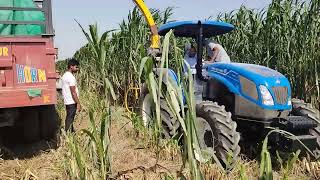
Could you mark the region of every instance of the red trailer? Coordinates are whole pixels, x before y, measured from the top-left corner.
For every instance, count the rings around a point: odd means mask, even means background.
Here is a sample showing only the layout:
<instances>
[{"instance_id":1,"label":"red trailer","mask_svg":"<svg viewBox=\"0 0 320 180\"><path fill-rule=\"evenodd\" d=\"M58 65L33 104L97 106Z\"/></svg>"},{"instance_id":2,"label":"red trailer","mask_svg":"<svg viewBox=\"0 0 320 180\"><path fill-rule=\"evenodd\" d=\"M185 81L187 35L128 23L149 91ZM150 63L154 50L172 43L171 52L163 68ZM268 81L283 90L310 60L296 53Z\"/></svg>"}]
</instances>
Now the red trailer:
<instances>
[{"instance_id":1,"label":"red trailer","mask_svg":"<svg viewBox=\"0 0 320 180\"><path fill-rule=\"evenodd\" d=\"M54 46L53 38L54 34L52 22L51 0L34 0L35 7L0 7L0 12L16 12L20 11L27 12L42 12L44 16L45 20L41 21L27 20L22 21L18 20L8 20L4 21L0 19L0 24L4 26L9 26L13 28L15 26L38 26L43 28L43 32L39 34L28 35L28 34L17 35L13 34L0 36L0 134L4 135L4 129L8 127L21 127L21 135L23 135L25 140L29 142L41 139L50 139L55 136L59 126L57 113L55 109L56 99L56 81L58 77L55 67L55 62L57 54L57 50Z\"/></svg>"}]
</instances>

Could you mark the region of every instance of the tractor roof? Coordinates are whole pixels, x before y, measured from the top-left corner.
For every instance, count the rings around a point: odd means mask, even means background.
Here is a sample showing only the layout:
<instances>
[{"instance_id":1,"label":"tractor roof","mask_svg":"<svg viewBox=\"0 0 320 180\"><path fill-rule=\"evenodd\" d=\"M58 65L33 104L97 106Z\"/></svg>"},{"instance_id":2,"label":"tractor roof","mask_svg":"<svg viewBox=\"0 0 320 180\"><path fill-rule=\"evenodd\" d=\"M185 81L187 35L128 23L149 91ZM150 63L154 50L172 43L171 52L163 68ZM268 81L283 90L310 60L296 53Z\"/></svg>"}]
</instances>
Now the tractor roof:
<instances>
[{"instance_id":1,"label":"tractor roof","mask_svg":"<svg viewBox=\"0 0 320 180\"><path fill-rule=\"evenodd\" d=\"M203 35L206 39L207 38L214 36L221 35L229 32L233 30L234 26L231 24L223 22L213 21L175 21L177 22L173 22L162 25L159 29L159 35L163 36L173 28L175 36L180 37L197 37L197 36L199 32L199 22L201 22L203 29Z\"/></svg>"}]
</instances>

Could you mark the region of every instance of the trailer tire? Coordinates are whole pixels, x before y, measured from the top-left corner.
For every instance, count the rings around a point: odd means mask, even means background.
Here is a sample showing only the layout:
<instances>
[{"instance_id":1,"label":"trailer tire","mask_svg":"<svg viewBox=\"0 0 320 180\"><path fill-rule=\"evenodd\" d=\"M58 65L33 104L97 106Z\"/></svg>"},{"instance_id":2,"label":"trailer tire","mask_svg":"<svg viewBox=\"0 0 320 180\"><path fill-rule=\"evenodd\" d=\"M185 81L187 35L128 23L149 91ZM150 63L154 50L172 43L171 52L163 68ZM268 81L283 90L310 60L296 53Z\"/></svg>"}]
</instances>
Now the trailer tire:
<instances>
[{"instance_id":1,"label":"trailer tire","mask_svg":"<svg viewBox=\"0 0 320 180\"><path fill-rule=\"evenodd\" d=\"M57 112L55 108L55 105L49 105L47 106L42 106L39 114L40 118L40 128L41 138L47 140L55 140L57 139L57 135L59 131L59 125L60 127L59 118Z\"/></svg>"},{"instance_id":2,"label":"trailer tire","mask_svg":"<svg viewBox=\"0 0 320 180\"><path fill-rule=\"evenodd\" d=\"M167 104L167 103L164 99L160 99L160 111L162 123L162 134L163 138L168 139L172 138L181 134L179 131L180 129L180 123L176 116L174 114L170 109ZM150 93L149 92L147 86L144 84L141 89L140 93L139 108L139 114L141 117L143 121L144 126L148 127L153 119L154 119L153 114L155 114L155 106Z\"/></svg>"},{"instance_id":3,"label":"trailer tire","mask_svg":"<svg viewBox=\"0 0 320 180\"><path fill-rule=\"evenodd\" d=\"M318 126L315 128L309 130L310 134L316 137L317 137L318 149L314 150L313 154L314 153L316 157L316 159L320 158L320 119L319 110L318 110L310 104L309 103L305 103L303 100L297 99L292 99L292 110L291 114L295 116L302 116L307 117L317 122Z\"/></svg>"},{"instance_id":4,"label":"trailer tire","mask_svg":"<svg viewBox=\"0 0 320 180\"><path fill-rule=\"evenodd\" d=\"M19 118L23 118L23 130L24 140L28 143L30 143L41 140L40 139L40 128L38 108L36 107L26 107L22 109L21 117Z\"/></svg>"},{"instance_id":5,"label":"trailer tire","mask_svg":"<svg viewBox=\"0 0 320 180\"><path fill-rule=\"evenodd\" d=\"M239 140L240 142L240 134L236 130L237 126L236 122L231 119L231 113L226 111L224 106L220 106L215 102L208 101L204 101L196 105L197 123L197 132L200 144L200 148L211 148L215 151L215 155L216 155L219 161L225 168L229 170L233 168L239 155L240 151Z\"/></svg>"}]
</instances>

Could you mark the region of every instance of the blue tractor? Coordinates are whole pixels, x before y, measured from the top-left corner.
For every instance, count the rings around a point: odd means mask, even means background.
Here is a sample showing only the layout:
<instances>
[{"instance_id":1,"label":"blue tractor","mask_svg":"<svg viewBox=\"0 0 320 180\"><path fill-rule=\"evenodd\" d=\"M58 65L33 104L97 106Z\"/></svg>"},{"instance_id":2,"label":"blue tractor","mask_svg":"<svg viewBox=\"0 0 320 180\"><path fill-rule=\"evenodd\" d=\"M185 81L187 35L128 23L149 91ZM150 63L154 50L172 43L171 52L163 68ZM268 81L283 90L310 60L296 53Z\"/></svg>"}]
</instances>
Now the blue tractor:
<instances>
[{"instance_id":1,"label":"blue tractor","mask_svg":"<svg viewBox=\"0 0 320 180\"><path fill-rule=\"evenodd\" d=\"M305 150L305 147L298 141L301 141L311 152L314 156L319 157L320 143L319 111L310 105L300 100L291 98L291 92L290 83L286 77L280 73L267 67L252 64L236 63L223 63L219 62L205 65L203 65L204 43L208 38L224 34L230 32L234 29L233 25L227 23L214 21L183 21L179 22L174 22L162 25L159 29L159 35L163 36L172 29L175 37L183 37L194 38L197 43L197 53L196 78L202 81L202 100L196 106L197 113L198 134L200 145L204 148L210 147L214 149L218 158L224 165L234 163L240 153L240 143L245 145L241 147L245 153L250 147L256 146L272 128L284 130L296 136L287 136L275 133L270 136L269 141L275 150L286 152L292 152L298 149ZM178 121L163 100L161 103L161 111L165 137L171 137L180 128ZM145 124L149 119L146 115L152 114L150 106L150 94L144 89L141 90L141 113ZM169 75L176 80L175 72L169 69ZM232 163L227 159L231 157L233 158Z\"/></svg>"}]
</instances>

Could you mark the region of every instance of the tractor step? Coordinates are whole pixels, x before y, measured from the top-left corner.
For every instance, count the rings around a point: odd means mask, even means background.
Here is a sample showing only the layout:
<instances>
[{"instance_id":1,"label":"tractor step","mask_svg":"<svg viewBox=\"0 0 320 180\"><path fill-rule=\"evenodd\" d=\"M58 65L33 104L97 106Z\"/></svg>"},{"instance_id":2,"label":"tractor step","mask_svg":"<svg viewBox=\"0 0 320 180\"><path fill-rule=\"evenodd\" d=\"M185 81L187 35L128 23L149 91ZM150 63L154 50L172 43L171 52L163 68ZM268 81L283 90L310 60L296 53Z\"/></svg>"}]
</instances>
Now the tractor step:
<instances>
[{"instance_id":1,"label":"tractor step","mask_svg":"<svg viewBox=\"0 0 320 180\"><path fill-rule=\"evenodd\" d=\"M298 131L307 130L317 127L317 122L307 117L301 116L287 116L289 117L279 119L276 123L271 126L278 127L283 130L290 132Z\"/></svg>"}]
</instances>

